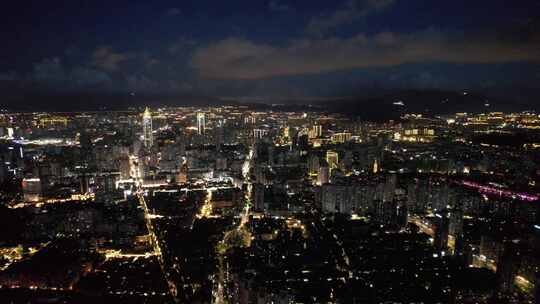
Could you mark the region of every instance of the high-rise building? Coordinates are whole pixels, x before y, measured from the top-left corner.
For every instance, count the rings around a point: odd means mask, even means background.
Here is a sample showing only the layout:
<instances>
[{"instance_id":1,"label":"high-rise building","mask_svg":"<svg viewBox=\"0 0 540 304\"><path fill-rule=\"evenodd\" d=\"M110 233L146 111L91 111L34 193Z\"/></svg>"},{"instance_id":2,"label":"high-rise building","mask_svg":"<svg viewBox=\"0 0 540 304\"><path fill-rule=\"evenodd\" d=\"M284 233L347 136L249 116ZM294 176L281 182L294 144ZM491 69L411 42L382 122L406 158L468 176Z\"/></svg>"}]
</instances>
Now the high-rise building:
<instances>
[{"instance_id":1,"label":"high-rise building","mask_svg":"<svg viewBox=\"0 0 540 304\"><path fill-rule=\"evenodd\" d=\"M372 171L375 175L376 174L379 172L379 164L377 159L375 159L373 163L373 167Z\"/></svg>"},{"instance_id":2,"label":"high-rise building","mask_svg":"<svg viewBox=\"0 0 540 304\"><path fill-rule=\"evenodd\" d=\"M322 126L318 124L315 124L309 132L309 138L318 138L322 137Z\"/></svg>"},{"instance_id":3,"label":"high-rise building","mask_svg":"<svg viewBox=\"0 0 540 304\"><path fill-rule=\"evenodd\" d=\"M320 164L318 156L314 155L311 155L308 159L308 169L310 174L317 174L319 171Z\"/></svg>"},{"instance_id":4,"label":"high-rise building","mask_svg":"<svg viewBox=\"0 0 540 304\"><path fill-rule=\"evenodd\" d=\"M201 112L198 112L196 117L197 119L197 131L198 135L204 135L205 133L205 126L206 128L205 119L205 114Z\"/></svg>"},{"instance_id":5,"label":"high-rise building","mask_svg":"<svg viewBox=\"0 0 540 304\"><path fill-rule=\"evenodd\" d=\"M386 225L396 225L398 222L398 210L397 201L394 200L390 201L377 200L374 202L375 210L375 222Z\"/></svg>"},{"instance_id":6,"label":"high-rise building","mask_svg":"<svg viewBox=\"0 0 540 304\"><path fill-rule=\"evenodd\" d=\"M414 212L418 211L417 210L416 208L418 199L417 194L418 190L417 189L417 185L415 182L411 182L407 184L407 205L408 209Z\"/></svg>"},{"instance_id":7,"label":"high-rise building","mask_svg":"<svg viewBox=\"0 0 540 304\"><path fill-rule=\"evenodd\" d=\"M264 185L267 183L266 176L266 168L263 166L262 166L258 165L260 166L255 166L254 170L255 180L258 181L256 182Z\"/></svg>"},{"instance_id":8,"label":"high-rise building","mask_svg":"<svg viewBox=\"0 0 540 304\"><path fill-rule=\"evenodd\" d=\"M264 129L254 129L253 131L253 135L254 139L261 139L267 135L268 134L268 130Z\"/></svg>"},{"instance_id":9,"label":"high-rise building","mask_svg":"<svg viewBox=\"0 0 540 304\"><path fill-rule=\"evenodd\" d=\"M450 218L450 222L449 229L450 234L454 236L455 243L454 248L454 255L459 256L463 256L465 251L465 246L466 246L464 238L463 227L463 213L462 208L459 206L452 211Z\"/></svg>"},{"instance_id":10,"label":"high-rise building","mask_svg":"<svg viewBox=\"0 0 540 304\"><path fill-rule=\"evenodd\" d=\"M4 158L1 155L0 157L0 184L4 182L7 178L7 168L5 164Z\"/></svg>"},{"instance_id":11,"label":"high-rise building","mask_svg":"<svg viewBox=\"0 0 540 304\"><path fill-rule=\"evenodd\" d=\"M226 170L227 168L227 159L225 156L221 155L220 155L216 158L216 161L215 166L216 170Z\"/></svg>"},{"instance_id":12,"label":"high-rise building","mask_svg":"<svg viewBox=\"0 0 540 304\"><path fill-rule=\"evenodd\" d=\"M408 209L407 204L405 200L401 201L398 201L397 208L397 224L400 228L404 228L407 226L408 220Z\"/></svg>"},{"instance_id":13,"label":"high-rise building","mask_svg":"<svg viewBox=\"0 0 540 304\"><path fill-rule=\"evenodd\" d=\"M143 115L143 141L145 148L150 149L153 145L152 121L152 118L150 110L147 107Z\"/></svg>"},{"instance_id":14,"label":"high-rise building","mask_svg":"<svg viewBox=\"0 0 540 304\"><path fill-rule=\"evenodd\" d=\"M176 148L178 155L177 153L177 157L180 157L185 155L186 149L186 140L184 134L181 132L176 136L175 141Z\"/></svg>"},{"instance_id":15,"label":"high-rise building","mask_svg":"<svg viewBox=\"0 0 540 304\"><path fill-rule=\"evenodd\" d=\"M112 174L108 174L104 176L103 182L103 186L102 190L107 193L110 193L115 191L116 189L116 185L117 177L119 176Z\"/></svg>"},{"instance_id":16,"label":"high-rise building","mask_svg":"<svg viewBox=\"0 0 540 304\"><path fill-rule=\"evenodd\" d=\"M42 191L42 186L40 178L24 178L22 182L22 187L24 200L27 201L38 201L41 199Z\"/></svg>"},{"instance_id":17,"label":"high-rise building","mask_svg":"<svg viewBox=\"0 0 540 304\"><path fill-rule=\"evenodd\" d=\"M224 142L225 133L224 124L223 120L219 120L217 124L214 127L214 143L216 150L216 151L220 151L221 147Z\"/></svg>"},{"instance_id":18,"label":"high-rise building","mask_svg":"<svg viewBox=\"0 0 540 304\"><path fill-rule=\"evenodd\" d=\"M383 199L384 202L393 201L395 195L397 183L397 175L394 173L391 174L386 176L386 181L384 186Z\"/></svg>"},{"instance_id":19,"label":"high-rise building","mask_svg":"<svg viewBox=\"0 0 540 304\"><path fill-rule=\"evenodd\" d=\"M131 178L131 163L130 159L127 155L123 155L118 159L119 163L119 167L120 175L121 179L127 179Z\"/></svg>"},{"instance_id":20,"label":"high-rise building","mask_svg":"<svg viewBox=\"0 0 540 304\"><path fill-rule=\"evenodd\" d=\"M81 154L85 156L89 155L92 148L92 142L90 137L87 131L83 129L84 130L81 130L79 137L79 141L81 149Z\"/></svg>"},{"instance_id":21,"label":"high-rise building","mask_svg":"<svg viewBox=\"0 0 540 304\"><path fill-rule=\"evenodd\" d=\"M89 192L89 176L87 176L84 172L80 175L79 179L80 185L80 192L81 194L85 194Z\"/></svg>"},{"instance_id":22,"label":"high-rise building","mask_svg":"<svg viewBox=\"0 0 540 304\"><path fill-rule=\"evenodd\" d=\"M320 199L321 205L323 212L347 214L351 214L356 207L355 192L355 187L348 185L325 184L321 186Z\"/></svg>"},{"instance_id":23,"label":"high-rise building","mask_svg":"<svg viewBox=\"0 0 540 304\"><path fill-rule=\"evenodd\" d=\"M318 185L323 185L329 182L330 171L329 168L328 164L323 160L323 162L319 167L317 182Z\"/></svg>"},{"instance_id":24,"label":"high-rise building","mask_svg":"<svg viewBox=\"0 0 540 304\"><path fill-rule=\"evenodd\" d=\"M268 146L268 152L267 150L268 156L268 162L269 166L274 166L275 162L274 147L274 145L272 144Z\"/></svg>"},{"instance_id":25,"label":"high-rise building","mask_svg":"<svg viewBox=\"0 0 540 304\"><path fill-rule=\"evenodd\" d=\"M322 125L314 125L313 129L314 129L315 136L318 137L322 137Z\"/></svg>"},{"instance_id":26,"label":"high-rise building","mask_svg":"<svg viewBox=\"0 0 540 304\"><path fill-rule=\"evenodd\" d=\"M257 183L256 183L254 184L253 185L253 189L252 194L253 198L252 198L254 209L258 211L264 211L264 198L265 186L261 184Z\"/></svg>"},{"instance_id":27,"label":"high-rise building","mask_svg":"<svg viewBox=\"0 0 540 304\"><path fill-rule=\"evenodd\" d=\"M498 291L503 294L507 294L514 291L514 285L515 277L517 273L519 266L519 252L518 245L512 241L505 241L503 251L498 260L497 265L497 275Z\"/></svg>"},{"instance_id":28,"label":"high-rise building","mask_svg":"<svg viewBox=\"0 0 540 304\"><path fill-rule=\"evenodd\" d=\"M181 184L183 184L187 182L188 178L188 169L187 162L183 162L176 176L176 183Z\"/></svg>"},{"instance_id":29,"label":"high-rise building","mask_svg":"<svg viewBox=\"0 0 540 304\"><path fill-rule=\"evenodd\" d=\"M328 150L326 154L326 160L330 169L334 169L338 167L339 163L339 157L337 152Z\"/></svg>"},{"instance_id":30,"label":"high-rise building","mask_svg":"<svg viewBox=\"0 0 540 304\"><path fill-rule=\"evenodd\" d=\"M434 239L434 246L438 253L443 252L447 250L449 234L449 219L446 213L442 212L436 214L435 236Z\"/></svg>"},{"instance_id":31,"label":"high-rise building","mask_svg":"<svg viewBox=\"0 0 540 304\"><path fill-rule=\"evenodd\" d=\"M333 143L344 143L350 141L352 137L352 134L349 132L339 132L341 133L336 133L331 136L331 139Z\"/></svg>"}]
</instances>

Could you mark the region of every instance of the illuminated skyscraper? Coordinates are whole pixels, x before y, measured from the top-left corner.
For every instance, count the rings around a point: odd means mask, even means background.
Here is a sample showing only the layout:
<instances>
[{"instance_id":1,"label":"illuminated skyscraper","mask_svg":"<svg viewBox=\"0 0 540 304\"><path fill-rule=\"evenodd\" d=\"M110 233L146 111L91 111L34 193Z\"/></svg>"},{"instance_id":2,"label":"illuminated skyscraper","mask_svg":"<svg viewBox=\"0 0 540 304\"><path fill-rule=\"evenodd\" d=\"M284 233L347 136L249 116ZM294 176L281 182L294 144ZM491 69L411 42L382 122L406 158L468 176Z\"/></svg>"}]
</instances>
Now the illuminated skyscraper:
<instances>
[{"instance_id":1,"label":"illuminated skyscraper","mask_svg":"<svg viewBox=\"0 0 540 304\"><path fill-rule=\"evenodd\" d=\"M319 169L317 181L318 186L319 185L323 185L328 183L329 182L330 170L328 165L326 161L322 160L324 161L320 164Z\"/></svg>"},{"instance_id":2,"label":"illuminated skyscraper","mask_svg":"<svg viewBox=\"0 0 540 304\"><path fill-rule=\"evenodd\" d=\"M201 112L198 112L197 115L197 130L199 135L204 135L205 131L205 114Z\"/></svg>"},{"instance_id":3,"label":"illuminated skyscraper","mask_svg":"<svg viewBox=\"0 0 540 304\"><path fill-rule=\"evenodd\" d=\"M317 124L315 125L313 125L311 130L309 132L309 138L318 138L322 137L322 126Z\"/></svg>"},{"instance_id":4,"label":"illuminated skyscraper","mask_svg":"<svg viewBox=\"0 0 540 304\"><path fill-rule=\"evenodd\" d=\"M379 166L378 161L379 160L375 159L373 165L373 173L376 174L379 172Z\"/></svg>"},{"instance_id":5,"label":"illuminated skyscraper","mask_svg":"<svg viewBox=\"0 0 540 304\"><path fill-rule=\"evenodd\" d=\"M337 152L328 150L326 154L326 160L330 168L330 169L334 169L338 167L339 163L339 157Z\"/></svg>"},{"instance_id":6,"label":"illuminated skyscraper","mask_svg":"<svg viewBox=\"0 0 540 304\"><path fill-rule=\"evenodd\" d=\"M254 139L261 139L267 135L268 134L268 130L264 129L254 129L253 132Z\"/></svg>"},{"instance_id":7,"label":"illuminated skyscraper","mask_svg":"<svg viewBox=\"0 0 540 304\"><path fill-rule=\"evenodd\" d=\"M147 149L151 148L153 144L152 123L152 118L150 110L147 107L143 115L143 131L144 145Z\"/></svg>"}]
</instances>

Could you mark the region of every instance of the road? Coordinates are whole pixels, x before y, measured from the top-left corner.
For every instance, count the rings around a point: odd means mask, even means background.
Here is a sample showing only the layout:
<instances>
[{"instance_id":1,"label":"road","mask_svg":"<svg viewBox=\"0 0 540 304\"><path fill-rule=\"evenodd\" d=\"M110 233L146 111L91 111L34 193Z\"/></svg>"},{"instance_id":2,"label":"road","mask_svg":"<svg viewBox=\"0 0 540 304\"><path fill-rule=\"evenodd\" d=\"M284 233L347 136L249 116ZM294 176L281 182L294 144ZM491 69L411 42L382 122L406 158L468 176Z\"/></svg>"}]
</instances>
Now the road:
<instances>
[{"instance_id":1,"label":"road","mask_svg":"<svg viewBox=\"0 0 540 304\"><path fill-rule=\"evenodd\" d=\"M216 278L218 283L214 285L214 290L212 291L213 297L213 303L219 304L223 304L227 303L225 292L228 275L224 262L225 263L224 259L229 245L227 244L231 234L239 231L244 228L245 224L249 221L249 217L251 206L251 196L252 186L249 177L254 152L253 147L251 147L245 160L242 169L243 182L247 185L247 190L244 196L244 207L240 215L240 219L237 227L225 232L223 238L219 243L216 252L218 256L218 272Z\"/></svg>"},{"instance_id":2,"label":"road","mask_svg":"<svg viewBox=\"0 0 540 304\"><path fill-rule=\"evenodd\" d=\"M139 191L137 195L140 203L143 208L144 212L144 216L147 229L150 236L155 255L157 256L159 264L168 286L170 294L176 303L178 300L178 289L174 281L171 277L165 266L163 255L161 247L159 240L156 235L154 228L152 224L152 220L153 216L151 215L142 191Z\"/></svg>"}]
</instances>

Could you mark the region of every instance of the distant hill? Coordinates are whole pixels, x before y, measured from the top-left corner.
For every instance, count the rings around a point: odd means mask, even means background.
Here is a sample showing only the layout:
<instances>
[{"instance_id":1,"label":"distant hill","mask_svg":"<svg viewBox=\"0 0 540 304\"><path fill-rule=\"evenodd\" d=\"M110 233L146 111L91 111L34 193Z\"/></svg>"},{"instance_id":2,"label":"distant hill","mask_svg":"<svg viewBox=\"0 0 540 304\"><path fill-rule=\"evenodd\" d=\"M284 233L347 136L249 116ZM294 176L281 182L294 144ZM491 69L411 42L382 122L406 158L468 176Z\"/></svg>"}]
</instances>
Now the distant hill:
<instances>
[{"instance_id":1,"label":"distant hill","mask_svg":"<svg viewBox=\"0 0 540 304\"><path fill-rule=\"evenodd\" d=\"M431 115L440 115L461 112L473 113L495 111L516 111L531 110L526 105L513 103L499 99L490 98L482 94L466 91L462 92L438 90L397 90L382 93L378 96L361 98L331 99L317 102L319 105L327 109L328 111L341 113L352 116L356 116L366 120L381 120L396 119L405 113L419 113Z\"/></svg>"},{"instance_id":2,"label":"distant hill","mask_svg":"<svg viewBox=\"0 0 540 304\"><path fill-rule=\"evenodd\" d=\"M218 98L204 96L181 94L141 94L119 93L74 92L68 93L46 93L33 91L25 92L21 92L0 97L0 107L13 111L87 111L110 110L124 110L131 107L152 106L213 106L237 104L235 101L224 101Z\"/></svg>"},{"instance_id":3,"label":"distant hill","mask_svg":"<svg viewBox=\"0 0 540 304\"><path fill-rule=\"evenodd\" d=\"M498 92L456 91L429 89L393 90L372 88L358 91L352 97L336 98L329 97L281 98L248 97L224 98L193 94L165 93L148 94L109 92L98 89L83 91L55 91L27 82L0 81L0 108L16 111L84 111L107 110L123 110L131 107L152 106L214 106L243 104L257 110L294 111L310 111L308 110L335 112L360 118L364 120L379 121L398 118L404 113L419 113L435 115L463 112L510 111L538 110L538 103L527 101L515 102L516 94L502 89ZM522 95L535 96L537 90L522 90ZM488 96L504 96L501 98L493 98Z\"/></svg>"}]
</instances>

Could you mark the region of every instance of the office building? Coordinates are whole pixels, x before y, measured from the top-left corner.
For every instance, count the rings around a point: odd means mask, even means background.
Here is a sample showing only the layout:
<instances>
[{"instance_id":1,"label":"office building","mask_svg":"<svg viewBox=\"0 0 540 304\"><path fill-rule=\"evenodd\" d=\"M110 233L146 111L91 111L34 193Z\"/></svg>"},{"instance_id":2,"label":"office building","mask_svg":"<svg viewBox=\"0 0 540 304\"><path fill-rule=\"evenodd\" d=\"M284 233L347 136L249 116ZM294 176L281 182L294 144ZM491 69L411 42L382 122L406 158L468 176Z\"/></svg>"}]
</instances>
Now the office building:
<instances>
[{"instance_id":1,"label":"office building","mask_svg":"<svg viewBox=\"0 0 540 304\"><path fill-rule=\"evenodd\" d=\"M206 124L205 119L205 114L201 112L198 112L196 116L197 120L197 134L200 135L204 135L205 133Z\"/></svg>"},{"instance_id":2,"label":"office building","mask_svg":"<svg viewBox=\"0 0 540 304\"><path fill-rule=\"evenodd\" d=\"M147 107L143 115L143 140L144 146L145 148L150 149L153 145L153 141L152 120L152 116L150 111Z\"/></svg>"},{"instance_id":3,"label":"office building","mask_svg":"<svg viewBox=\"0 0 540 304\"><path fill-rule=\"evenodd\" d=\"M326 154L326 160L330 169L331 170L339 167L339 157L337 152L328 150Z\"/></svg>"}]
</instances>

